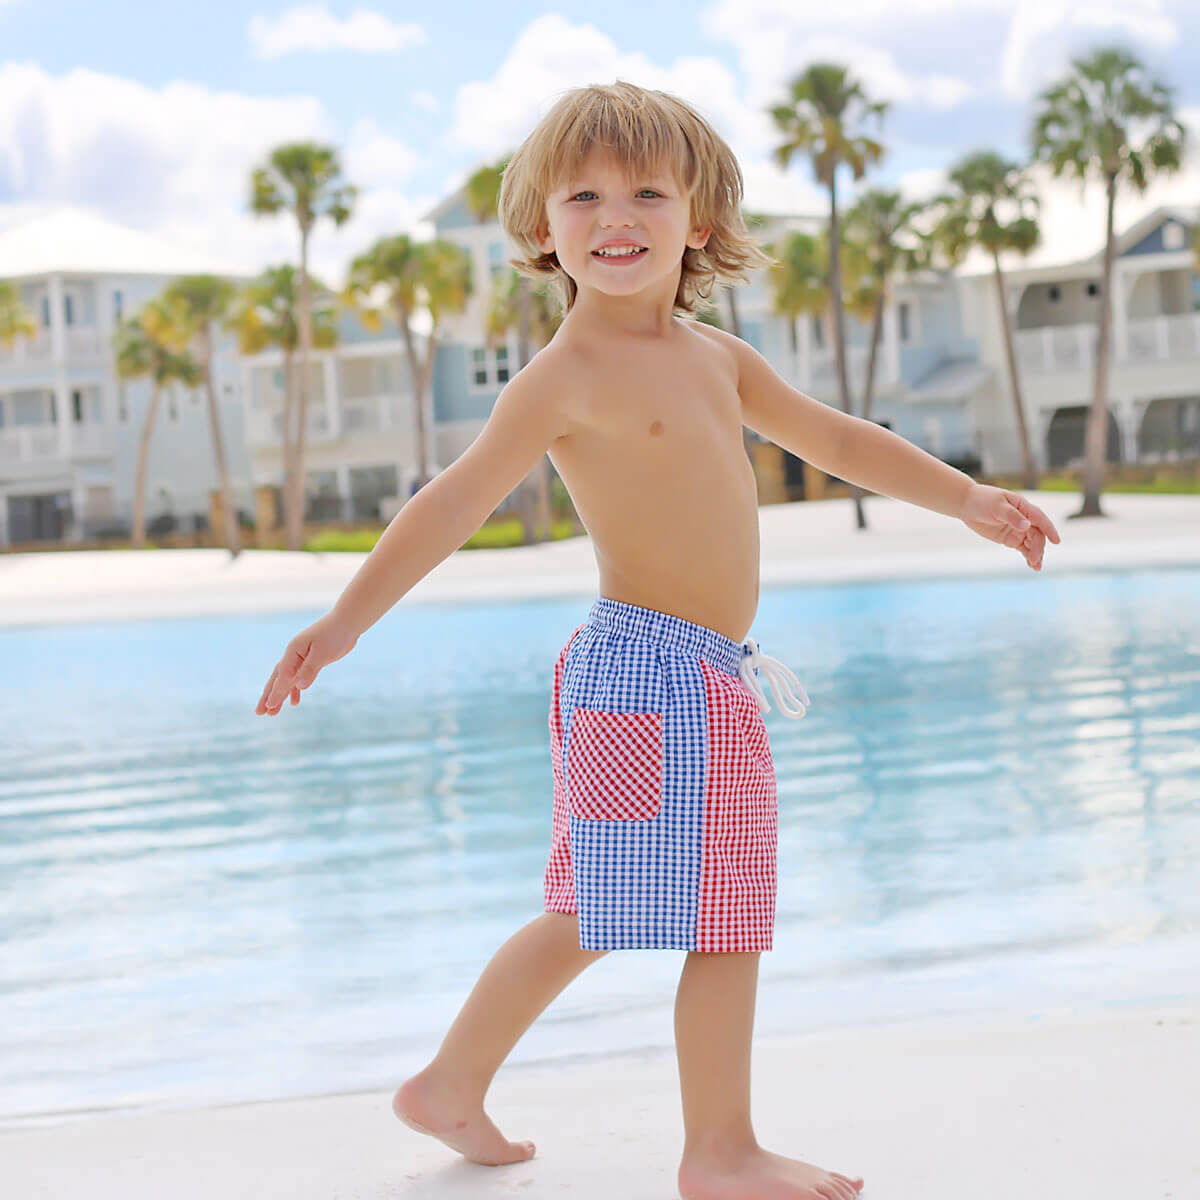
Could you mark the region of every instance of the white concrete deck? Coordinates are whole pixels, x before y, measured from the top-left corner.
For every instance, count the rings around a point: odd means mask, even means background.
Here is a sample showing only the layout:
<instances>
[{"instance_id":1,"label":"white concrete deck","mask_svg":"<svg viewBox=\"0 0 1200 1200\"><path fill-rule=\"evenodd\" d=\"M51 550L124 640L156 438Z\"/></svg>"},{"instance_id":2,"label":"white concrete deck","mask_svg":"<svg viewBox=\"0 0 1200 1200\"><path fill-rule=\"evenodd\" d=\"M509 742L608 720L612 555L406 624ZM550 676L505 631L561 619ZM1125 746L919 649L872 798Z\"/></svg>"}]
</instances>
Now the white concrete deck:
<instances>
[{"instance_id":1,"label":"white concrete deck","mask_svg":"<svg viewBox=\"0 0 1200 1200\"><path fill-rule=\"evenodd\" d=\"M1106 518L1067 520L1081 506L1078 493L1023 492L1052 518L1063 540L1060 545L1047 544L1042 572L1031 571L1017 551L984 540L954 519L886 497L866 497L867 530L855 531L853 504L847 499L767 506L760 509L761 586L790 583L1021 573L1034 576L1078 570L1200 564L1200 496L1109 494L1102 498ZM0 625L311 609L331 606L366 556L360 553L319 554L248 550L235 561L222 549L87 551L0 555ZM588 536L565 541L515 549L456 551L399 601L403 603L528 596L598 594L598 576Z\"/></svg>"}]
</instances>

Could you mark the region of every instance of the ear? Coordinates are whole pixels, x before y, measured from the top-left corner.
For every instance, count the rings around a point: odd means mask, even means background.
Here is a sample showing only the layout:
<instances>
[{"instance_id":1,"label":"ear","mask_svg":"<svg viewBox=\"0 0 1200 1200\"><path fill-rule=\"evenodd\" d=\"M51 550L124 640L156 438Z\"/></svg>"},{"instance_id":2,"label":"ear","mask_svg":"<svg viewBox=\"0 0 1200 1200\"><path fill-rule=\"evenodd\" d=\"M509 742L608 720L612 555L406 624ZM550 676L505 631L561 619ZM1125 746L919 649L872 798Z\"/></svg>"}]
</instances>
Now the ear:
<instances>
[{"instance_id":1,"label":"ear","mask_svg":"<svg viewBox=\"0 0 1200 1200\"><path fill-rule=\"evenodd\" d=\"M543 220L538 226L536 230L536 240L539 247L543 254L548 254L554 251L554 240L550 232L548 222Z\"/></svg>"},{"instance_id":2,"label":"ear","mask_svg":"<svg viewBox=\"0 0 1200 1200\"><path fill-rule=\"evenodd\" d=\"M712 227L693 227L686 244L692 248L697 249L703 249L712 232Z\"/></svg>"}]
</instances>

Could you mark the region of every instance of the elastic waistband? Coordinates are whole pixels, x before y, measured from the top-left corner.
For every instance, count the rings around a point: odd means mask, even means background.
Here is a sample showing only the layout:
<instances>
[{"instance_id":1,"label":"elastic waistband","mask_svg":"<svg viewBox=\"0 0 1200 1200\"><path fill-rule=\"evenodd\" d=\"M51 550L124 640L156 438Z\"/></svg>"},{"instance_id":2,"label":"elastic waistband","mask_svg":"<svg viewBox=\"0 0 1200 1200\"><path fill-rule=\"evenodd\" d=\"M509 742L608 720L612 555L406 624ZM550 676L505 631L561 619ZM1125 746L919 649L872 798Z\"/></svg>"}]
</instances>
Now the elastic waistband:
<instances>
[{"instance_id":1,"label":"elastic waistband","mask_svg":"<svg viewBox=\"0 0 1200 1200\"><path fill-rule=\"evenodd\" d=\"M615 630L627 636L644 638L663 646L695 654L729 674L737 676L743 655L748 652L746 646L711 628L674 615L601 596L594 603L589 611L587 625Z\"/></svg>"}]
</instances>

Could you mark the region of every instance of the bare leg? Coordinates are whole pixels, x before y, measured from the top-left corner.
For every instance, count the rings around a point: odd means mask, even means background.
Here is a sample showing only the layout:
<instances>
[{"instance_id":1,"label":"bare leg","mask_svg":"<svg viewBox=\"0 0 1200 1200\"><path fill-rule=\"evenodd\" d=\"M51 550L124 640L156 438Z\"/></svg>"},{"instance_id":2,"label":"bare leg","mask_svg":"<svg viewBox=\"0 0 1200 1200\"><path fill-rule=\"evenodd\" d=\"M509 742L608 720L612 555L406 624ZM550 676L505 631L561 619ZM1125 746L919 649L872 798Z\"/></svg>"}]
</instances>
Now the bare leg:
<instances>
[{"instance_id":1,"label":"bare leg","mask_svg":"<svg viewBox=\"0 0 1200 1200\"><path fill-rule=\"evenodd\" d=\"M399 1087L392 1102L396 1115L407 1124L434 1135L472 1161L493 1165L525 1160L535 1152L532 1143L509 1143L486 1115L482 1104L494 1075L527 1028L572 979L607 952L580 949L578 921L574 914L543 913L516 932L491 958L430 1064Z\"/></svg>"},{"instance_id":2,"label":"bare leg","mask_svg":"<svg viewBox=\"0 0 1200 1200\"><path fill-rule=\"evenodd\" d=\"M685 1146L677 1183L684 1200L854 1200L863 1182L767 1151L758 1145L750 1119L750 1062L759 955L755 953L689 953L682 972L676 999L675 1028L685 1129Z\"/></svg>"}]
</instances>

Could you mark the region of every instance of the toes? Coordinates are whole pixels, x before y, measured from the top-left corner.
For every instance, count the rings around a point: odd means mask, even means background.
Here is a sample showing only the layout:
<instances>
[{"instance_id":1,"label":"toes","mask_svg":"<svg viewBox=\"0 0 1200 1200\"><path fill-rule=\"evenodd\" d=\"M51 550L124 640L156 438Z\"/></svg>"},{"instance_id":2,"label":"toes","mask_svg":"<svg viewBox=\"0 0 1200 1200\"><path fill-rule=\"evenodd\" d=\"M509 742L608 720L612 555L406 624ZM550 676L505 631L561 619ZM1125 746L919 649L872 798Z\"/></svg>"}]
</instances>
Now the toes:
<instances>
[{"instance_id":1,"label":"toes","mask_svg":"<svg viewBox=\"0 0 1200 1200\"><path fill-rule=\"evenodd\" d=\"M839 1172L829 1172L835 1179L850 1186L856 1193L861 1189L863 1182L862 1177L848 1177Z\"/></svg>"},{"instance_id":2,"label":"toes","mask_svg":"<svg viewBox=\"0 0 1200 1200\"><path fill-rule=\"evenodd\" d=\"M536 1151L534 1143L526 1141L518 1144L518 1148L521 1150L523 1159L531 1158L535 1155Z\"/></svg>"}]
</instances>

